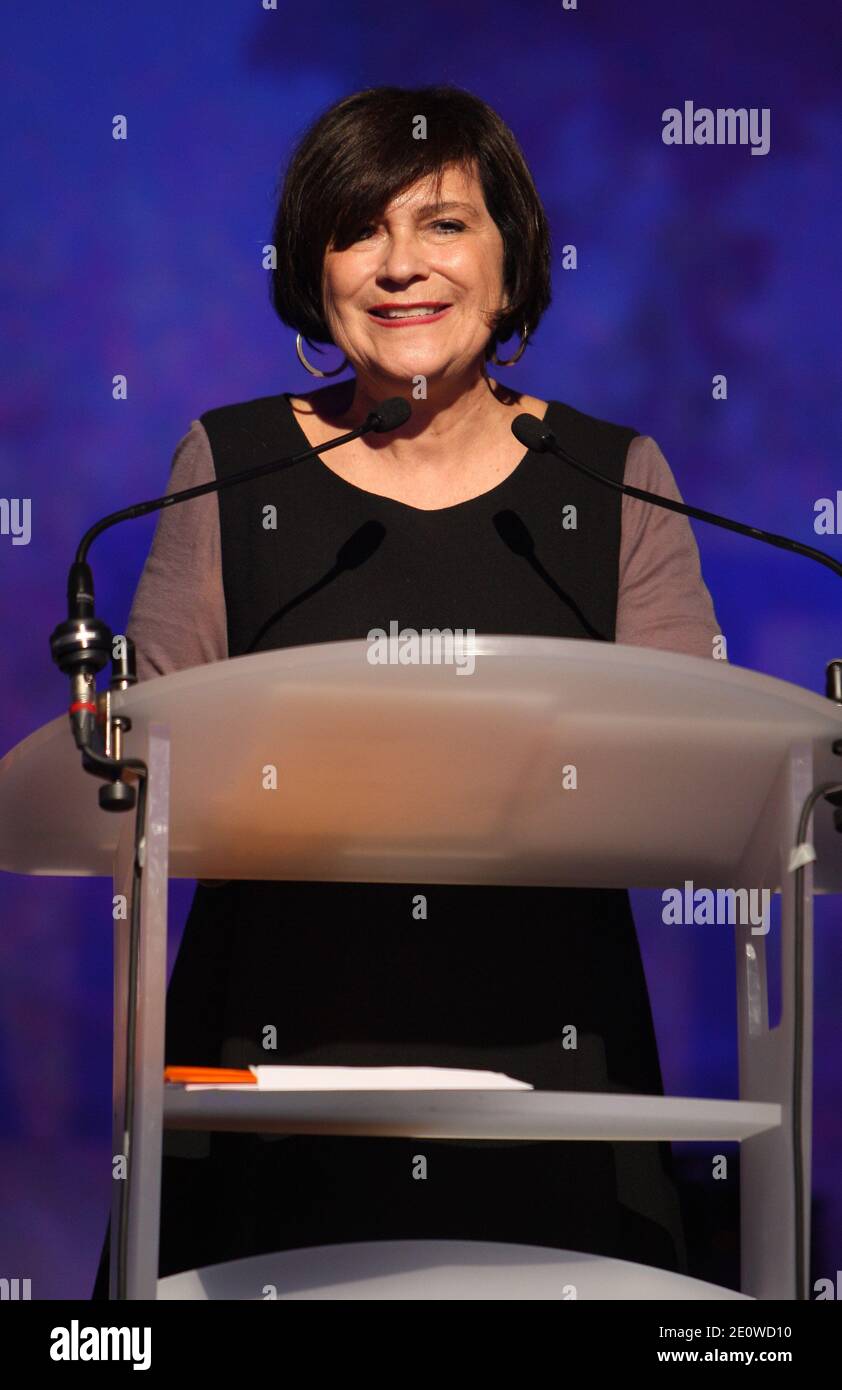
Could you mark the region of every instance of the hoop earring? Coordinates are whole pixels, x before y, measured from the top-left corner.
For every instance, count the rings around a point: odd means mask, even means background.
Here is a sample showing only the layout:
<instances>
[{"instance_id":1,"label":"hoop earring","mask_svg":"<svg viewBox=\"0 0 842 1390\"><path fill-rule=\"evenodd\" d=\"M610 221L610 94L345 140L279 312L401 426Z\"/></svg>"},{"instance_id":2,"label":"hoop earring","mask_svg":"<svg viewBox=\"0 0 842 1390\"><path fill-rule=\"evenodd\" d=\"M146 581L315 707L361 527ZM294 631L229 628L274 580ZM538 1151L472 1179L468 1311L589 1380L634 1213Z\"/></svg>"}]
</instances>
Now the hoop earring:
<instances>
[{"instance_id":1,"label":"hoop earring","mask_svg":"<svg viewBox=\"0 0 842 1390\"><path fill-rule=\"evenodd\" d=\"M529 334L525 324L521 329L521 342L519 347L513 357L504 361L500 361L497 357L496 352L496 347L489 359L491 362L500 367L506 367L516 364L524 352Z\"/></svg>"},{"instance_id":2,"label":"hoop earring","mask_svg":"<svg viewBox=\"0 0 842 1390\"><path fill-rule=\"evenodd\" d=\"M323 371L313 366L306 358L303 351L302 341L306 341L311 346L310 342L306 339L302 340L302 336L299 332L296 336L296 352L299 360L306 370L315 377L322 378L326 378L336 376L346 369L348 362L347 356L345 356L341 365L332 371Z\"/></svg>"}]
</instances>

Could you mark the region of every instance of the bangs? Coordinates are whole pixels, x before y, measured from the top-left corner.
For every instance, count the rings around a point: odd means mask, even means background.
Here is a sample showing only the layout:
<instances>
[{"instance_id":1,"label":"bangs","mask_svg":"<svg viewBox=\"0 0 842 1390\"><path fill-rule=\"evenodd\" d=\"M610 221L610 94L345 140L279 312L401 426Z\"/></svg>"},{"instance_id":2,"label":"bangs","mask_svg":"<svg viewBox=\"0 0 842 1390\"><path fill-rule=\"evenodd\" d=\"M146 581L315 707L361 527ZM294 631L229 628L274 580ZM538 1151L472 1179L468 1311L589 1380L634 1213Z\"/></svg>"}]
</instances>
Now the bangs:
<instances>
[{"instance_id":1,"label":"bangs","mask_svg":"<svg viewBox=\"0 0 842 1390\"><path fill-rule=\"evenodd\" d=\"M430 180L430 202L441 202L442 185L448 169L456 167L470 177L476 166L475 156L464 149L462 141L454 142L454 151L441 153L422 148L407 168L407 159L398 153L393 162L393 167L384 159L358 179L356 187L347 188L341 205L335 209L334 224L327 231L326 249L342 251L352 244L363 226L381 217L394 199L422 180Z\"/></svg>"}]
</instances>

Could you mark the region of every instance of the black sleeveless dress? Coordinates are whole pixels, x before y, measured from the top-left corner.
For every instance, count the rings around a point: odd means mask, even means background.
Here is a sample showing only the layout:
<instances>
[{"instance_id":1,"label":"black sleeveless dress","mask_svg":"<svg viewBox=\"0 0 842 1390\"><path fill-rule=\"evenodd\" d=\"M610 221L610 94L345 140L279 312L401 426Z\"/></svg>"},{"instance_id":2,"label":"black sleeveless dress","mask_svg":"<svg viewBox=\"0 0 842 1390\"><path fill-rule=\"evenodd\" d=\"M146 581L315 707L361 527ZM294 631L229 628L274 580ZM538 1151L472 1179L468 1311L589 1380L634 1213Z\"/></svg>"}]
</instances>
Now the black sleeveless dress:
<instances>
[{"instance_id":1,"label":"black sleeveless dress","mask_svg":"<svg viewBox=\"0 0 842 1390\"><path fill-rule=\"evenodd\" d=\"M541 1089L664 1093L648 996L628 895L624 890L282 882L234 882L197 889L167 995L166 1062L232 1066L266 1063L480 1067L508 1073ZM218 494L230 656L256 651L367 636L374 628L434 628L613 641L616 615L622 498L546 456L528 453L508 479L477 498L429 512L361 490L315 459ZM668 1145L655 1143L515 1142L171 1133L164 1141L160 1274L273 1250L339 1242L407 1238L497 1240L589 1251L686 1272L684 1240ZM218 477L309 447L285 393L209 412L204 417ZM621 480L633 431L596 420L553 400L546 420L573 454ZM107 1242L94 1296L107 1290ZM412 915L417 894L427 897L426 920ZM268 1024L277 1029L277 1050L262 1047ZM574 1024L579 1046L564 1046L564 1029ZM426 1178L417 1179L419 1154L426 1158Z\"/></svg>"}]
</instances>

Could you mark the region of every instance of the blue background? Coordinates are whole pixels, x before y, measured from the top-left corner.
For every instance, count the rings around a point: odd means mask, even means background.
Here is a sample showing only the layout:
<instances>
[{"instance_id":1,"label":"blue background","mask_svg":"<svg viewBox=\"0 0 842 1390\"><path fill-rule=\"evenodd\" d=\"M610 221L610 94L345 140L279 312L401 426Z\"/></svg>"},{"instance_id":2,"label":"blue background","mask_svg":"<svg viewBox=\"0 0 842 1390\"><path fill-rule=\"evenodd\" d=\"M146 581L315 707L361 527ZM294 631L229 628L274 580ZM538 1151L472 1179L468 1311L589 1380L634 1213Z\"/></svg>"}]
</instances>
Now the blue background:
<instances>
[{"instance_id":1,"label":"blue background","mask_svg":"<svg viewBox=\"0 0 842 1390\"><path fill-rule=\"evenodd\" d=\"M840 205L842 12L835 0L801 6L757 0L668 3L525 2L418 0L410 8L356 0L263 10L259 0L203 0L192 4L53 3L5 13L0 128L7 205L2 246L2 495L32 498L33 536L27 547L0 536L3 719L2 752L63 709L67 686L50 662L47 636L64 614L65 571L81 534L95 517L165 489L173 448L193 418L214 405L311 384L295 360L292 335L271 314L261 252L270 235L276 180L295 140L328 103L364 86L454 81L491 102L518 135L546 205L556 246L577 245L578 270L554 269L554 303L524 359L504 379L656 437L689 501L842 553L838 537L815 538L814 502L840 487ZM4 1196L0 1276L32 1278L34 1298L88 1296L110 1202L110 882L3 875L0 881L0 1179ZM703 566L733 662L822 692L824 663L838 654L836 579L810 563L697 524ZM734 958L731 934L662 927L657 893L634 893L668 1093L737 1095ZM814 1277L834 1277L842 1252L842 1125L839 1084L842 935L838 899L827 899L816 907L816 1085ZM714 1184L706 1146L679 1147L696 1272L734 1282L735 1177ZM744 147L665 147L660 114L688 99L698 106L771 107L771 152L761 158ZM155 524L147 519L108 533L93 549L99 613L122 631ZM193 885L170 886L174 950ZM112 400L113 374L128 374L128 401ZM727 374L728 400L712 400L711 378ZM114 114L128 116L128 141L112 140Z\"/></svg>"}]
</instances>

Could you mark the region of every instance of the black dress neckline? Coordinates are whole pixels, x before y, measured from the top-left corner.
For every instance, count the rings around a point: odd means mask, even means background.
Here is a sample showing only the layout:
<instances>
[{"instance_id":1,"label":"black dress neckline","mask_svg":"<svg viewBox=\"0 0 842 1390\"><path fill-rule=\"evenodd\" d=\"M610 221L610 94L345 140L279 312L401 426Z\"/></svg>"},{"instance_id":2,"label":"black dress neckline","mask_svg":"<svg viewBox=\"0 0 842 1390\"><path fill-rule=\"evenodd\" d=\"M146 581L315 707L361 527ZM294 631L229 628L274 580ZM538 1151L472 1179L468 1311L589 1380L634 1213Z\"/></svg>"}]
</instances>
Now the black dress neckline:
<instances>
[{"instance_id":1,"label":"black dress neckline","mask_svg":"<svg viewBox=\"0 0 842 1390\"><path fill-rule=\"evenodd\" d=\"M527 450L510 473L498 483L479 494L444 507L430 508L420 508L383 494L375 493L348 481L317 457L314 460L330 478L335 480L338 486L400 509L403 513L413 513L428 516L446 513L452 515L458 511L486 501L500 493L519 476L532 455L532 450ZM282 392L282 398L289 415L290 425L303 444L304 449L312 447L298 420L291 403L292 392ZM547 404L547 408L542 417L542 422L552 425L551 414L556 403L551 400Z\"/></svg>"}]
</instances>

